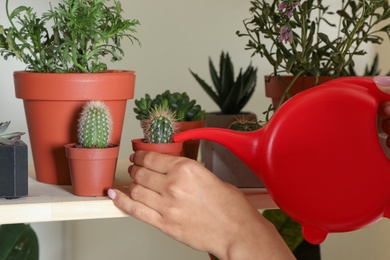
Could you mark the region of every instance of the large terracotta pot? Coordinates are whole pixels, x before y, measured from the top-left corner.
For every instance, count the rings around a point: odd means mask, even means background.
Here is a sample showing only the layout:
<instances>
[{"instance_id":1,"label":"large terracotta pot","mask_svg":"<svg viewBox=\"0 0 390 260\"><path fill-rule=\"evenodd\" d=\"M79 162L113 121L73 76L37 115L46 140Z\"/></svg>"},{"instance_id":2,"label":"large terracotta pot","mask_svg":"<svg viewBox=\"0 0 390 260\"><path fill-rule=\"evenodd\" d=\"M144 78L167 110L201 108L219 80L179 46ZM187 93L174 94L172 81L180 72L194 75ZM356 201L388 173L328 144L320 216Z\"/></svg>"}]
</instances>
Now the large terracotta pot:
<instances>
[{"instance_id":1,"label":"large terracotta pot","mask_svg":"<svg viewBox=\"0 0 390 260\"><path fill-rule=\"evenodd\" d=\"M133 98L135 82L135 73L130 71L108 71L104 73L50 73L14 72L15 93L17 98L23 99L36 176L38 181L53 184L69 185L71 182L68 165L63 146L77 140L77 118L85 102L91 100L103 100L110 110L113 118L113 133L110 142L119 144L121 135L127 100Z\"/></svg>"},{"instance_id":2,"label":"large terracotta pot","mask_svg":"<svg viewBox=\"0 0 390 260\"><path fill-rule=\"evenodd\" d=\"M73 194L80 196L105 196L108 189L112 188L115 175L118 154L119 152L119 145L114 145L107 148L83 148L75 147L74 143L65 145L65 151L68 158L71 178L73 187Z\"/></svg>"},{"instance_id":3,"label":"large terracotta pot","mask_svg":"<svg viewBox=\"0 0 390 260\"><path fill-rule=\"evenodd\" d=\"M280 76L283 81L282 81L276 76L265 76L265 91L266 97L272 98L272 104L275 108L279 105L287 86L293 80L294 76ZM301 76L296 80L290 89L288 93L289 93L290 97L295 95L300 92L313 87L316 86L315 81L315 76ZM333 79L333 78L326 76L320 76L318 79L318 85L326 82Z\"/></svg>"},{"instance_id":4,"label":"large terracotta pot","mask_svg":"<svg viewBox=\"0 0 390 260\"><path fill-rule=\"evenodd\" d=\"M155 143L145 143L143 138L139 138L137 139L133 139L132 141L132 145L133 151L153 151L169 155L178 156L180 156L182 151L183 146L183 142L173 143L161 143L163 144Z\"/></svg>"},{"instance_id":5,"label":"large terracotta pot","mask_svg":"<svg viewBox=\"0 0 390 260\"><path fill-rule=\"evenodd\" d=\"M183 143L183 149L181 155L188 158L192 159L197 160L199 148L199 145L200 141L198 140L188 140ZM190 121L178 122L176 123L178 132L180 132L192 129L204 127L206 121L202 120L198 120L200 121Z\"/></svg>"}]
</instances>

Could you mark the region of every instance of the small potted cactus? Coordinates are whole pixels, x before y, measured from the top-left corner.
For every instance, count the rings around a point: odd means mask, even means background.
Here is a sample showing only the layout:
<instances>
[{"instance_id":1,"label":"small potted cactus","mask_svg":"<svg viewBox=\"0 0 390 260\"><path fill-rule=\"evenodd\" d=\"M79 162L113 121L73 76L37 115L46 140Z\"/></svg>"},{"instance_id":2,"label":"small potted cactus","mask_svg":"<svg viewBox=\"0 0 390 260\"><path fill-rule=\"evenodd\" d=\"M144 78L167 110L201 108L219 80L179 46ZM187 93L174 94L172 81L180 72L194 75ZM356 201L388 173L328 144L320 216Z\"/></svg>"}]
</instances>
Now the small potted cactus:
<instances>
[{"instance_id":1,"label":"small potted cactus","mask_svg":"<svg viewBox=\"0 0 390 260\"><path fill-rule=\"evenodd\" d=\"M145 132L144 123L149 117L152 110L162 106L170 110L175 113L176 120L175 125L177 132L185 131L191 129L203 127L206 116L206 113L199 104L196 104L196 100L191 100L186 92L181 93L177 92L172 93L168 90L160 94L157 95L152 99L148 93L142 98L135 100L135 106L134 111L136 114L136 118L141 121L141 125ZM196 160L198 155L199 145L199 140L190 140L184 142L183 147L182 155L189 158Z\"/></svg>"},{"instance_id":2,"label":"small potted cactus","mask_svg":"<svg viewBox=\"0 0 390 260\"><path fill-rule=\"evenodd\" d=\"M105 196L108 189L112 187L115 174L117 160L119 149L119 145L109 143L112 132L112 122L111 113L103 101L89 101L83 107L78 123L78 144L74 143L65 145L66 154L68 158L73 189L74 194L80 196Z\"/></svg>"},{"instance_id":3,"label":"small potted cactus","mask_svg":"<svg viewBox=\"0 0 390 260\"><path fill-rule=\"evenodd\" d=\"M24 132L5 133L10 124L10 120L5 122L0 122L0 163L1 167L0 184L0 197L4 197L10 199L28 195L28 156L27 146L24 142L20 140Z\"/></svg>"},{"instance_id":4,"label":"small potted cactus","mask_svg":"<svg viewBox=\"0 0 390 260\"><path fill-rule=\"evenodd\" d=\"M183 143L173 143L173 135L177 130L175 124L177 120L174 112L173 112L168 108L163 106L159 106L151 109L147 119L143 121L144 138L141 138L132 140L132 146L134 151L142 150L147 151L154 151L162 153L176 156L180 156L182 149Z\"/></svg>"}]
</instances>

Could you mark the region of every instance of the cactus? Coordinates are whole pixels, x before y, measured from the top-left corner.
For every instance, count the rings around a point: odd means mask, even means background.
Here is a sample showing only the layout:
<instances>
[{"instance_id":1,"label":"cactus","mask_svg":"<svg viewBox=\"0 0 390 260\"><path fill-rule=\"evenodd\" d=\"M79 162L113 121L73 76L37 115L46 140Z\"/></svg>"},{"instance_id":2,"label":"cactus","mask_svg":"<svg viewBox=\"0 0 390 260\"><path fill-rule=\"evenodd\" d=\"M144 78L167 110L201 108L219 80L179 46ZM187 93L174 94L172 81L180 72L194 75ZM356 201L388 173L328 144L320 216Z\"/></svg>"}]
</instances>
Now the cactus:
<instances>
[{"instance_id":1,"label":"cactus","mask_svg":"<svg viewBox=\"0 0 390 260\"><path fill-rule=\"evenodd\" d=\"M244 116L236 118L236 121L232 122L232 123L229 127L229 129L236 131L243 132L249 132L254 131L261 128L263 126L263 122L260 121L250 120Z\"/></svg>"},{"instance_id":2,"label":"cactus","mask_svg":"<svg viewBox=\"0 0 390 260\"><path fill-rule=\"evenodd\" d=\"M146 94L145 97L135 101L135 106L134 111L138 120L144 120L148 118L150 111L156 108L160 107L164 107L170 110L175 113L176 119L178 121L191 121L204 120L206 116L206 112L202 109L200 105L196 104L196 100L191 100L186 92L180 93L178 92L172 93L168 90L167 90L161 94L156 95L156 97L152 99L149 94Z\"/></svg>"},{"instance_id":3,"label":"cactus","mask_svg":"<svg viewBox=\"0 0 390 260\"><path fill-rule=\"evenodd\" d=\"M110 138L112 130L112 120L110 112L106 105L101 101L90 101L84 105L83 109L80 115L78 127L78 139L80 147L89 148L104 148L109 146L108 142Z\"/></svg>"},{"instance_id":4,"label":"cactus","mask_svg":"<svg viewBox=\"0 0 390 260\"><path fill-rule=\"evenodd\" d=\"M145 142L150 143L173 143L173 134L176 132L175 123L177 121L175 117L175 113L168 109L164 107L158 107L151 110L146 126L145 131Z\"/></svg>"},{"instance_id":5,"label":"cactus","mask_svg":"<svg viewBox=\"0 0 390 260\"><path fill-rule=\"evenodd\" d=\"M220 58L220 67L219 76L212 62L211 58L209 58L209 64L210 74L214 87L214 89L195 73L190 70L190 72L198 83L219 107L223 114L239 114L253 94L257 83L257 70L250 64L243 73L242 67L235 81L234 78L234 67L232 62L228 53L222 52Z\"/></svg>"},{"instance_id":6,"label":"cactus","mask_svg":"<svg viewBox=\"0 0 390 260\"><path fill-rule=\"evenodd\" d=\"M15 145L15 143L21 139L21 135L23 135L26 133L24 132L14 132L6 134L5 132L11 122L9 121L5 121L7 122L0 122L0 145Z\"/></svg>"}]
</instances>

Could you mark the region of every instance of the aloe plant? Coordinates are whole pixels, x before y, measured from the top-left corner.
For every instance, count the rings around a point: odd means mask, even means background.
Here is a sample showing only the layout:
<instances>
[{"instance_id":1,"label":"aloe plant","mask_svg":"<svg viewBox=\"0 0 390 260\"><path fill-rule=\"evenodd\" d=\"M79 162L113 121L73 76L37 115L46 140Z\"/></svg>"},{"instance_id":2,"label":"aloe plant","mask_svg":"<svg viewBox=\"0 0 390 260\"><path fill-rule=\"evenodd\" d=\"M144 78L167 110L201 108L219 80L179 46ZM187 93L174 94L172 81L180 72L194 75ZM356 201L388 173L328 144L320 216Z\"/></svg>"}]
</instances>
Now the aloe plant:
<instances>
[{"instance_id":1,"label":"aloe plant","mask_svg":"<svg viewBox=\"0 0 390 260\"><path fill-rule=\"evenodd\" d=\"M20 137L26 133L24 132L19 132L5 133L5 132L10 124L12 122L8 121L5 121L7 122L0 122L0 145L16 145L14 144L22 138Z\"/></svg>"},{"instance_id":2,"label":"aloe plant","mask_svg":"<svg viewBox=\"0 0 390 260\"><path fill-rule=\"evenodd\" d=\"M199 77L197 74L190 70L191 73L203 89L219 107L223 114L238 114L247 103L254 93L257 81L257 70L250 64L245 71L241 67L239 73L236 79L234 79L234 67L232 62L228 53L222 52L220 56L219 71L219 75L210 57L209 62L210 75L213 83L213 87L209 85L206 81Z\"/></svg>"},{"instance_id":3,"label":"aloe plant","mask_svg":"<svg viewBox=\"0 0 390 260\"><path fill-rule=\"evenodd\" d=\"M89 148L104 148L109 146L109 141L112 131L112 119L111 114L107 106L101 101L90 101L84 105L83 109L80 115L78 127L78 139L80 147Z\"/></svg>"},{"instance_id":4,"label":"aloe plant","mask_svg":"<svg viewBox=\"0 0 390 260\"><path fill-rule=\"evenodd\" d=\"M153 100L149 94L145 94L144 98L136 99L135 102L135 106L134 111L138 120L144 120L148 118L152 110L161 107L168 109L175 113L175 116L178 122L188 121L192 121L205 120L206 114L199 104L196 104L196 100L190 98L186 92L176 92L172 93L168 90L167 90L161 94L156 95Z\"/></svg>"}]
</instances>

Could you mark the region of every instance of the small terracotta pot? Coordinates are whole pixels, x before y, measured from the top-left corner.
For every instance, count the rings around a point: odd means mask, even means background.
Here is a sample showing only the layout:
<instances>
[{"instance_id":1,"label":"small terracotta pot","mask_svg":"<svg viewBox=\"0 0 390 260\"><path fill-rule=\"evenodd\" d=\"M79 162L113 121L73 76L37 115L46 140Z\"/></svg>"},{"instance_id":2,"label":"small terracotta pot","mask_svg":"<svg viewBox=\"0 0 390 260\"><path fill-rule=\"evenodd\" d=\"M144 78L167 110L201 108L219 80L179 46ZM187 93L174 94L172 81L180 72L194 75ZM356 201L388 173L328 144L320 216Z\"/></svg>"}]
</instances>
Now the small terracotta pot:
<instances>
[{"instance_id":1,"label":"small terracotta pot","mask_svg":"<svg viewBox=\"0 0 390 260\"><path fill-rule=\"evenodd\" d=\"M183 143L183 149L181 155L188 158L192 159L197 160L200 140L188 140ZM205 120L201 120L197 121L194 121L176 122L178 132L180 132L192 129L205 127L204 126L205 124Z\"/></svg>"},{"instance_id":2,"label":"small terracotta pot","mask_svg":"<svg viewBox=\"0 0 390 260\"><path fill-rule=\"evenodd\" d=\"M272 105L276 108L278 106L285 90L289 83L293 80L294 76L281 76L284 82L279 80L278 76L265 76L265 93L267 97L272 98ZM315 86L315 76L301 76L296 80L292 86L289 91L289 95L292 96L296 95L298 93L313 87ZM333 79L332 77L326 76L319 76L318 79L318 85L319 85Z\"/></svg>"},{"instance_id":3,"label":"small terracotta pot","mask_svg":"<svg viewBox=\"0 0 390 260\"><path fill-rule=\"evenodd\" d=\"M107 190L113 186L119 149L119 145L113 145L112 147L104 148L77 148L74 143L65 146L66 155L68 158L71 179L73 187L73 194L80 196L104 196L107 194Z\"/></svg>"},{"instance_id":4,"label":"small terracotta pot","mask_svg":"<svg viewBox=\"0 0 390 260\"><path fill-rule=\"evenodd\" d=\"M176 156L180 156L182 151L183 146L183 142L175 143L166 143L162 144L152 143L145 143L143 138L137 138L139 139L135 139L131 140L132 144L133 151L153 151L165 154Z\"/></svg>"}]
</instances>

